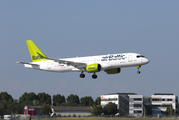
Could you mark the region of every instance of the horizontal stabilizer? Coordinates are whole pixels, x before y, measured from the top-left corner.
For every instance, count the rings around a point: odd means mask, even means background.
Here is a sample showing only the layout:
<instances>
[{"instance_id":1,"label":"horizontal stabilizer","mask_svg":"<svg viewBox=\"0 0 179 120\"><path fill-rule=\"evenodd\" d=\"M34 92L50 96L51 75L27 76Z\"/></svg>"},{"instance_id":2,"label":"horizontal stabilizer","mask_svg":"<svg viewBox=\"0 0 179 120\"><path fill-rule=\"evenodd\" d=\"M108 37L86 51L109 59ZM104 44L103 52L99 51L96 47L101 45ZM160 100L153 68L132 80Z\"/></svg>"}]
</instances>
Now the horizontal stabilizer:
<instances>
[{"instance_id":1,"label":"horizontal stabilizer","mask_svg":"<svg viewBox=\"0 0 179 120\"><path fill-rule=\"evenodd\" d=\"M30 63L22 62L16 62L22 64L27 64L36 66L40 66L37 64Z\"/></svg>"}]
</instances>

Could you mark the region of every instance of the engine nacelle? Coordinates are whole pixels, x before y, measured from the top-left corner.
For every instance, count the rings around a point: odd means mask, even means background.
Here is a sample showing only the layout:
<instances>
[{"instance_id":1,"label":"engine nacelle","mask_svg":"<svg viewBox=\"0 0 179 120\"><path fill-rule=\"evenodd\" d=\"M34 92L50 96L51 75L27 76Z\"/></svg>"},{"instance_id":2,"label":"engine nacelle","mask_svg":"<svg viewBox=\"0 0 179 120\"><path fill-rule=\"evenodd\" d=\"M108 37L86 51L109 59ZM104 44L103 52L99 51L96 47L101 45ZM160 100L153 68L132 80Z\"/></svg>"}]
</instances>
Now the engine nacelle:
<instances>
[{"instance_id":1,"label":"engine nacelle","mask_svg":"<svg viewBox=\"0 0 179 120\"><path fill-rule=\"evenodd\" d=\"M101 71L101 65L97 63L93 64L91 64L86 66L86 70L88 73L92 73Z\"/></svg>"},{"instance_id":2,"label":"engine nacelle","mask_svg":"<svg viewBox=\"0 0 179 120\"><path fill-rule=\"evenodd\" d=\"M122 68L111 68L113 69L108 69L104 71L108 74L116 74L120 73L121 69Z\"/></svg>"}]
</instances>

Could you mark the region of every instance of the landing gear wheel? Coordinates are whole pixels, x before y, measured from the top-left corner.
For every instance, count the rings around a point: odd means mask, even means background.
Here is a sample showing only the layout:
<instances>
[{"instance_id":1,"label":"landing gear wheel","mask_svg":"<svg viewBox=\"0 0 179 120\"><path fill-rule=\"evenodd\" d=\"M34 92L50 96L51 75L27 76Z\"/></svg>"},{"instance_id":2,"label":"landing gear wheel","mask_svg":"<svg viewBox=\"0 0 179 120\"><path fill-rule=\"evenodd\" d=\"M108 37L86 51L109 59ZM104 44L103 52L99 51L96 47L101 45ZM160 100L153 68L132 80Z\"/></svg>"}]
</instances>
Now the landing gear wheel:
<instances>
[{"instance_id":1,"label":"landing gear wheel","mask_svg":"<svg viewBox=\"0 0 179 120\"><path fill-rule=\"evenodd\" d=\"M82 73L81 75L80 73L80 78L84 78L85 76L86 75Z\"/></svg>"},{"instance_id":2,"label":"landing gear wheel","mask_svg":"<svg viewBox=\"0 0 179 120\"><path fill-rule=\"evenodd\" d=\"M136 72L139 74L142 72L138 71Z\"/></svg>"},{"instance_id":3,"label":"landing gear wheel","mask_svg":"<svg viewBox=\"0 0 179 120\"><path fill-rule=\"evenodd\" d=\"M93 74L95 75L92 75L92 78L95 79L97 78L97 75Z\"/></svg>"}]
</instances>

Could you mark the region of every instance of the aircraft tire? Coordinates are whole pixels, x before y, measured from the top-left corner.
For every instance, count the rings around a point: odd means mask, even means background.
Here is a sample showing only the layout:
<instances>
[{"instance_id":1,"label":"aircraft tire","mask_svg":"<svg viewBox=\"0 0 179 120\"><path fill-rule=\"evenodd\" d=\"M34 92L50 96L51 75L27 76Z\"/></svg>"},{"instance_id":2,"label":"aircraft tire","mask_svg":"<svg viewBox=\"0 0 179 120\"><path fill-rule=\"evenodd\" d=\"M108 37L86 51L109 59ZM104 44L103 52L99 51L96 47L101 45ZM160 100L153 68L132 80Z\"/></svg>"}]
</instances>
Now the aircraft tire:
<instances>
[{"instance_id":1,"label":"aircraft tire","mask_svg":"<svg viewBox=\"0 0 179 120\"><path fill-rule=\"evenodd\" d=\"M95 75L92 75L92 78L95 79L97 78L97 75L93 74Z\"/></svg>"},{"instance_id":2,"label":"aircraft tire","mask_svg":"<svg viewBox=\"0 0 179 120\"><path fill-rule=\"evenodd\" d=\"M84 78L85 76L85 74L80 74L80 78Z\"/></svg>"}]
</instances>

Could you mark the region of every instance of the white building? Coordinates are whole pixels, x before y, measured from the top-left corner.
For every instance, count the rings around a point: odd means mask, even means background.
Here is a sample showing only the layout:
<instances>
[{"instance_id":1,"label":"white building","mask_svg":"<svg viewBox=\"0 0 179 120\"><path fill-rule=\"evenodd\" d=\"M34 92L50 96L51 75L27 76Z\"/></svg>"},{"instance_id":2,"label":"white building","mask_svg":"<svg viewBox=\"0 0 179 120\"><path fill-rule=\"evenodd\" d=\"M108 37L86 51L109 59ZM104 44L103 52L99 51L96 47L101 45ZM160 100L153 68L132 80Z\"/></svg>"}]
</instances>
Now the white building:
<instances>
[{"instance_id":1,"label":"white building","mask_svg":"<svg viewBox=\"0 0 179 120\"><path fill-rule=\"evenodd\" d=\"M157 94L151 95L152 101L152 115L165 115L165 110L166 112L167 106L168 106L172 105L173 109L174 109L176 114L178 114L178 97L175 95L171 94L155 93Z\"/></svg>"},{"instance_id":2,"label":"white building","mask_svg":"<svg viewBox=\"0 0 179 120\"><path fill-rule=\"evenodd\" d=\"M101 103L102 107L103 107L110 102L114 103L117 105L117 109L119 110L118 114L121 115L137 116L150 115L165 115L166 113L167 106L173 105L172 106L175 111L175 115L178 115L178 98L176 95L172 94L161 93L157 93L153 95L150 96L152 97L147 97L142 95L138 95L134 93L115 93L111 94L101 95Z\"/></svg>"},{"instance_id":3,"label":"white building","mask_svg":"<svg viewBox=\"0 0 179 120\"><path fill-rule=\"evenodd\" d=\"M129 115L132 116L143 116L143 95L129 95Z\"/></svg>"},{"instance_id":4,"label":"white building","mask_svg":"<svg viewBox=\"0 0 179 120\"><path fill-rule=\"evenodd\" d=\"M141 95L129 95L129 116L142 116L146 114L149 115L151 114L151 97L149 97Z\"/></svg>"},{"instance_id":5,"label":"white building","mask_svg":"<svg viewBox=\"0 0 179 120\"><path fill-rule=\"evenodd\" d=\"M135 93L110 93L112 94L101 95L101 103L102 107L103 107L110 102L115 103L117 106L118 111L119 109L118 114L121 115L125 115L125 116L129 114L129 95L135 95Z\"/></svg>"}]
</instances>

